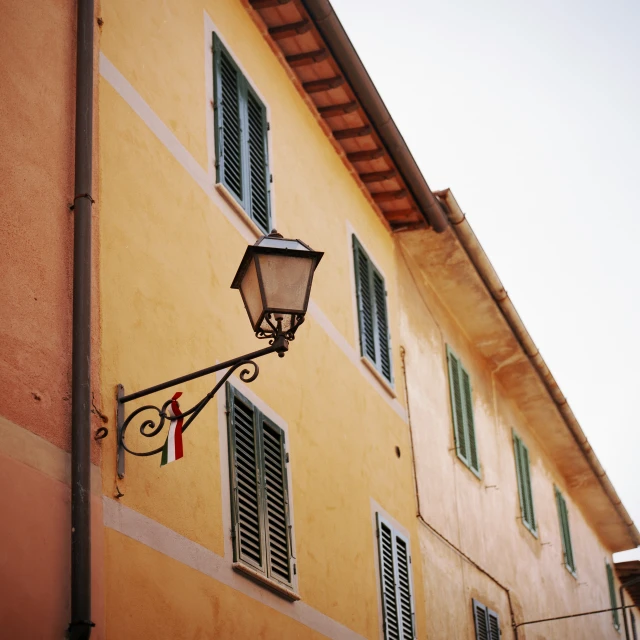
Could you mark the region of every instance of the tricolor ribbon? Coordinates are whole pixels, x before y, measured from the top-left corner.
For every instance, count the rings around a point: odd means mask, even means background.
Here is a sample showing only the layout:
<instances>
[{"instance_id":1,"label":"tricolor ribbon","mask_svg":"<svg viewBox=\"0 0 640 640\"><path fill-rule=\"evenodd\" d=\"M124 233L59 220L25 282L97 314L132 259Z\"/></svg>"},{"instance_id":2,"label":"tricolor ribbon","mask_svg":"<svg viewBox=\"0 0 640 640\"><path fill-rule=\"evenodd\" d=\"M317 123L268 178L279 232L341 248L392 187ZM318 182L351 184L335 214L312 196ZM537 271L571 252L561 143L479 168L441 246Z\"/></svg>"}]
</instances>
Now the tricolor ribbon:
<instances>
[{"instance_id":1,"label":"tricolor ribbon","mask_svg":"<svg viewBox=\"0 0 640 640\"><path fill-rule=\"evenodd\" d=\"M177 400L181 397L182 392L176 392L172 398L168 411L170 418L169 432L164 446L162 452L161 466L179 459L183 457L182 432L183 422L183 418L179 408L179 404Z\"/></svg>"}]
</instances>

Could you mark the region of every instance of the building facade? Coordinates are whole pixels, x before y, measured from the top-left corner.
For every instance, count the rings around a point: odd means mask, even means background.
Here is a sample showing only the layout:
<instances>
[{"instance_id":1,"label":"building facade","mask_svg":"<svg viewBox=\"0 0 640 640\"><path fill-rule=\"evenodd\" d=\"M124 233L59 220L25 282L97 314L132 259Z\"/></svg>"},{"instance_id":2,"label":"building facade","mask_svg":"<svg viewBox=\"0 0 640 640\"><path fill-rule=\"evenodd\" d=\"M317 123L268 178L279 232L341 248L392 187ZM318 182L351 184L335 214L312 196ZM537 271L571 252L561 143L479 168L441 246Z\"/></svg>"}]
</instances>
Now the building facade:
<instances>
[{"instance_id":1,"label":"building facade","mask_svg":"<svg viewBox=\"0 0 640 640\"><path fill-rule=\"evenodd\" d=\"M612 570L612 553L640 545L640 538L510 303L450 191L431 193L327 0L137 0L104 0L96 10L96 115L94 199L93 433L103 437L93 444L93 638L389 639L428 638L618 638L623 622L612 612L531 625L522 623L613 607L620 582ZM2 623L18 638L60 638L68 621L69 410L61 400L69 393L71 284L69 203L74 183L63 137L73 122L73 106L62 113L47 114L42 131L61 133L55 152L39 159L56 195L31 210L56 209L57 243L37 232L41 221L18 215L29 208L21 180L38 180L31 163L12 177L14 239L41 238L43 246L3 254L18 293L8 345L29 336L27 346L3 353L6 387L14 391L3 413L0 468L11 491L1 497L12 516L4 531ZM274 229L325 253L316 271L307 316L284 358L264 356L256 380L236 370L168 454L163 466L160 454L141 458L117 451L116 389L127 394L260 348L232 281L246 247ZM166 402L173 417L200 401L223 377L221 371L126 405L125 412ZM167 430L147 439L152 427L138 429L151 410L130 424L126 446L146 452L164 443ZM64 90L54 81L47 101L61 105L73 87L73 46L48 75L68 78ZM5 160L13 169L20 145L35 144L40 134L18 124L19 104L9 104L9 131L23 131ZM35 312L29 296L40 281L56 319ZM36 77L42 52L34 48L29 63L16 59L14 75ZM33 17L23 7L13 9L11 28L27 29ZM51 2L51 10L73 35L73 17ZM45 109L42 99L26 95L35 122ZM38 602L47 602L48 615L24 617L39 611ZM51 343L43 360L35 347ZM38 545L35 533L44 531L47 544ZM33 570L47 577L33 586Z\"/></svg>"},{"instance_id":2,"label":"building facade","mask_svg":"<svg viewBox=\"0 0 640 640\"><path fill-rule=\"evenodd\" d=\"M70 502L71 452L73 257L74 146L76 74L76 4L52 0L38 3L3 2L0 7L0 53L3 61L0 73L0 181L4 198L0 207L0 287L4 301L0 311L0 380L5 393L0 413L0 476L4 485L0 501L2 516L0 526L0 636L8 638L62 638L70 620L71 507ZM92 607L96 621L104 620L102 509L100 482L100 451L97 445L92 449ZM95 382L100 371L95 360L92 364ZM93 429L101 423L97 415L91 414ZM106 637L101 624L94 637Z\"/></svg>"}]
</instances>

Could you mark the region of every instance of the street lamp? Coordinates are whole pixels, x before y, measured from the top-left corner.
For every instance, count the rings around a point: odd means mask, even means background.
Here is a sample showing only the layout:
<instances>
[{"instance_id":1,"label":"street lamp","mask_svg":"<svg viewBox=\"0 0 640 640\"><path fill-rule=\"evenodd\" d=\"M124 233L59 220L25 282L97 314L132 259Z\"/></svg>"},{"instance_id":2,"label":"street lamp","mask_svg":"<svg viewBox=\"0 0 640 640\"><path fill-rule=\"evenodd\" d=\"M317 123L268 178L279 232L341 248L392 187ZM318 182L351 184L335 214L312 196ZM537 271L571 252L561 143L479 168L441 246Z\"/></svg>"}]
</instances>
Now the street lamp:
<instances>
[{"instance_id":1,"label":"street lamp","mask_svg":"<svg viewBox=\"0 0 640 640\"><path fill-rule=\"evenodd\" d=\"M316 267L323 256L323 252L316 252L300 240L285 239L274 230L270 235L261 237L253 246L248 247L231 286L235 289L239 289L253 328L258 338L272 338L282 334L289 340L293 340L295 332L304 319L307 309L313 276Z\"/></svg>"},{"instance_id":2,"label":"street lamp","mask_svg":"<svg viewBox=\"0 0 640 640\"><path fill-rule=\"evenodd\" d=\"M125 442L126 430L133 419L142 414L146 414L139 430L144 437L152 438L161 434L165 425L179 418L182 434L234 372L242 366L249 366L253 369L244 368L238 376L248 384L257 378L259 369L255 359L273 353L283 357L305 317L314 273L324 253L314 251L300 240L285 239L274 230L269 235L261 237L254 245L247 248L231 287L239 289L253 329L257 337L269 339L269 347L230 360L127 395L122 385L117 385L117 471L120 478L124 477L125 470L124 459L125 452L138 456L152 456L162 452L165 444L148 451L136 451L129 448ZM189 410L182 411L177 403L177 394L163 403L161 407L150 405L141 406L125 418L124 405L129 402L169 388L226 369L225 373L207 395ZM94 434L97 441L107 436L109 431L103 426ZM148 411L157 413L158 418L152 419L146 417Z\"/></svg>"}]
</instances>

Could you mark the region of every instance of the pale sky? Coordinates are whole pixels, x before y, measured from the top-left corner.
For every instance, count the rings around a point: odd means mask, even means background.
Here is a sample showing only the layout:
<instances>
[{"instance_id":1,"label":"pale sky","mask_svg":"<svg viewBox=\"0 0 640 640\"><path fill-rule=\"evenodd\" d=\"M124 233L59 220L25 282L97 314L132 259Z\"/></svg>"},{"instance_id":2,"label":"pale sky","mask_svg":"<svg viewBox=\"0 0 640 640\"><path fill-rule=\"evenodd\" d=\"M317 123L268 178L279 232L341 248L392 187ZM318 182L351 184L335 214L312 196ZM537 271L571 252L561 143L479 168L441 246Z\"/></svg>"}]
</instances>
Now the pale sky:
<instances>
[{"instance_id":1,"label":"pale sky","mask_svg":"<svg viewBox=\"0 0 640 640\"><path fill-rule=\"evenodd\" d=\"M432 190L451 188L632 518L640 527L640 412L638 407L640 355L640 214L634 190L640 173L640 4L635 0L539 0L534 3L515 0L393 0L331 0L334 7ZM640 559L640 549L623 554L615 559Z\"/></svg>"}]
</instances>

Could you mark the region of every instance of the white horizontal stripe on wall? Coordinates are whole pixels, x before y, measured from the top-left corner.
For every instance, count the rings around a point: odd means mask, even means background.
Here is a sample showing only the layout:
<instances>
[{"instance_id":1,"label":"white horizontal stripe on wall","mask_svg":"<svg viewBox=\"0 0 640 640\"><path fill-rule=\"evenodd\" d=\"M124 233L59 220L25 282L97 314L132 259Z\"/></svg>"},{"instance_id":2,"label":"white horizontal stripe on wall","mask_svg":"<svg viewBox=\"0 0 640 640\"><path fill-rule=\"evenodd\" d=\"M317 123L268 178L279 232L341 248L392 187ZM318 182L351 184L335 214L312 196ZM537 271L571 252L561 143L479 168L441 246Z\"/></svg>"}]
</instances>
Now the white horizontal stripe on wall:
<instances>
[{"instance_id":1,"label":"white horizontal stripe on wall","mask_svg":"<svg viewBox=\"0 0 640 640\"><path fill-rule=\"evenodd\" d=\"M245 222L215 187L212 178L193 157L133 87L101 51L100 56L100 74L114 89L140 118L185 170L211 199L217 207L247 242L253 244L256 239L255 233ZM327 334L383 399L406 424L407 421L405 409L384 387L360 360L360 355L331 322L312 298L309 303L308 313Z\"/></svg>"}]
</instances>

